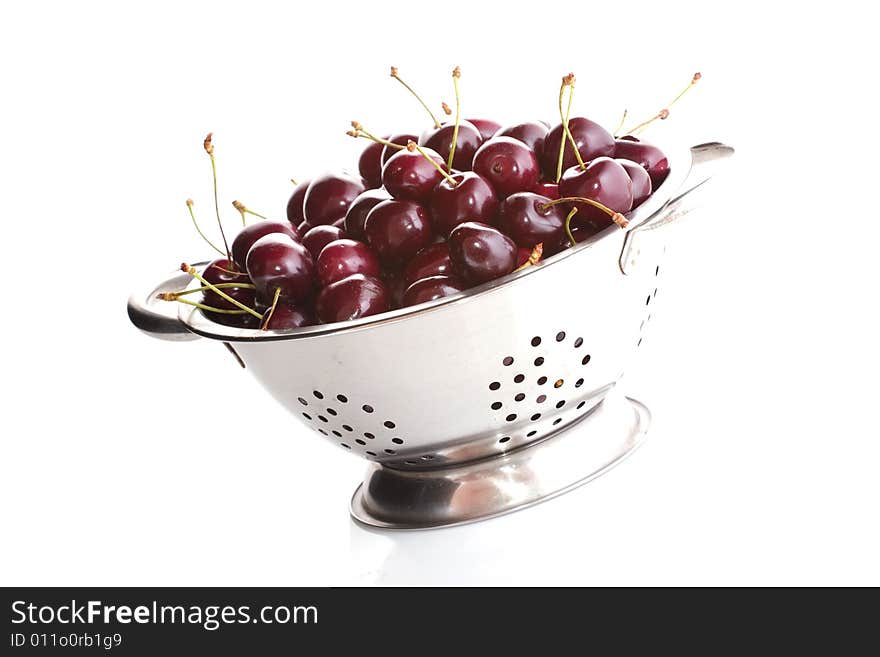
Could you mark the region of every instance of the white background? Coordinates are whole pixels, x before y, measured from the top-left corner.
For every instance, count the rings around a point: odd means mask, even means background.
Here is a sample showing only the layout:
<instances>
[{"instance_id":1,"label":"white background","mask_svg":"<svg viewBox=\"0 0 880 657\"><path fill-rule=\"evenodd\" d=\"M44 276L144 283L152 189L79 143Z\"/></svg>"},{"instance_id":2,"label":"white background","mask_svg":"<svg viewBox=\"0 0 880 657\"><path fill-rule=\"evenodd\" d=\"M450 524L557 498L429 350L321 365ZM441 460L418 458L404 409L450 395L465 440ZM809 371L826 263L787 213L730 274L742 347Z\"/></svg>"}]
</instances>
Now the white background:
<instances>
[{"instance_id":1,"label":"white background","mask_svg":"<svg viewBox=\"0 0 880 657\"><path fill-rule=\"evenodd\" d=\"M0 464L0 583L117 585L546 584L880 584L877 307L878 161L876 78L867 65L877 57L875 22L854 3L692 3L445 3L381 2L346 5L323 3L5 3L0 11L0 181L3 235L2 451ZM576 110L612 127L625 106L634 118L655 112L699 69L705 77L666 120L645 135L666 144L728 141L738 152L717 188L712 210L677 227L659 313L625 389L651 406L655 420L647 446L606 477L540 507L466 528L410 534L368 532L348 520L347 501L365 465L301 429L215 343L170 344L149 339L129 325L123 306L131 289L207 252L192 230L183 201L191 195L207 229L210 225L210 168L200 144L208 129L214 132L223 206L233 227L232 199L282 217L292 178L354 164L359 145L342 134L355 117L376 132L424 127L421 110L386 74L393 63L435 104L452 98L449 71L461 65L465 114L514 121L554 117L560 75L577 72Z\"/></svg>"}]
</instances>

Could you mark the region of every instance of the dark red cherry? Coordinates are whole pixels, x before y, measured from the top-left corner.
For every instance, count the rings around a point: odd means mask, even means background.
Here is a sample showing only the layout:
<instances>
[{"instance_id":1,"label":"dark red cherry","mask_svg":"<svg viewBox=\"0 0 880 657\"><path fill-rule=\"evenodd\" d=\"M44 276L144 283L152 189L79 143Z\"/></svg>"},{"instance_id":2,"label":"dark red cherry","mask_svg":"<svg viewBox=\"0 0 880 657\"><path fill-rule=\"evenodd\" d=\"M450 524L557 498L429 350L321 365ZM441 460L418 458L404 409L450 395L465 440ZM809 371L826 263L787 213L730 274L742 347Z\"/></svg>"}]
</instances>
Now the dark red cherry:
<instances>
[{"instance_id":1,"label":"dark red cherry","mask_svg":"<svg viewBox=\"0 0 880 657\"><path fill-rule=\"evenodd\" d=\"M483 141L479 131L475 126L467 121L461 121L459 124L456 148L452 165L454 169L463 170L471 168L474 156ZM420 138L418 143L437 152L443 160L448 162L448 157L451 149L454 127L454 123L447 123L438 128L431 128L425 131Z\"/></svg>"},{"instance_id":2,"label":"dark red cherry","mask_svg":"<svg viewBox=\"0 0 880 657\"><path fill-rule=\"evenodd\" d=\"M214 260L208 264L202 274L206 281L213 285L234 283L251 284L251 279L235 265L224 258ZM254 309L255 303L255 290L251 288L228 287L230 288L221 288L224 293L241 303ZM217 308L231 310L238 310L239 308L212 290L204 290L202 294L202 301L205 305ZM223 313L211 313L212 319Z\"/></svg>"},{"instance_id":3,"label":"dark red cherry","mask_svg":"<svg viewBox=\"0 0 880 657\"><path fill-rule=\"evenodd\" d=\"M345 231L335 226L322 225L312 228L303 238L302 243L315 260L326 245L332 242L346 237Z\"/></svg>"},{"instance_id":4,"label":"dark red cherry","mask_svg":"<svg viewBox=\"0 0 880 657\"><path fill-rule=\"evenodd\" d=\"M545 244L547 254L554 253L553 247L557 244L564 233L564 227L567 211L558 205L549 207L544 206L551 200L547 197L530 192L523 192L509 196L501 205L494 225L504 233L512 238L519 247L531 249L539 243Z\"/></svg>"},{"instance_id":5,"label":"dark red cherry","mask_svg":"<svg viewBox=\"0 0 880 657\"><path fill-rule=\"evenodd\" d=\"M498 131L497 136L507 136L521 141L534 151L540 162L542 156L545 140L550 128L543 123L535 121L529 121L504 127Z\"/></svg>"},{"instance_id":6,"label":"dark red cherry","mask_svg":"<svg viewBox=\"0 0 880 657\"><path fill-rule=\"evenodd\" d=\"M437 184L430 196L429 205L435 228L441 235L447 235L454 228L465 221L491 222L498 205L498 200L493 189L486 179L471 171L451 175L455 184L444 178Z\"/></svg>"},{"instance_id":7,"label":"dark red cherry","mask_svg":"<svg viewBox=\"0 0 880 657\"><path fill-rule=\"evenodd\" d=\"M345 174L325 174L311 181L304 199L304 217L311 225L329 225L344 217L351 202L366 189L361 178Z\"/></svg>"},{"instance_id":8,"label":"dark red cherry","mask_svg":"<svg viewBox=\"0 0 880 657\"><path fill-rule=\"evenodd\" d=\"M300 223L305 220L304 211L304 201L307 189L311 182L309 179L296 184L288 202L286 211L288 220L294 227L298 227Z\"/></svg>"},{"instance_id":9,"label":"dark red cherry","mask_svg":"<svg viewBox=\"0 0 880 657\"><path fill-rule=\"evenodd\" d=\"M442 173L417 150L412 151L405 149L391 157L384 166L382 177L383 185L394 198L419 201L427 198L432 190L444 177ZM430 149L422 148L425 153L445 170L445 164L442 158L437 153Z\"/></svg>"},{"instance_id":10,"label":"dark red cherry","mask_svg":"<svg viewBox=\"0 0 880 657\"><path fill-rule=\"evenodd\" d=\"M387 138L391 143L406 146L410 141L417 142L418 140L418 136L413 134L397 134ZM385 146L383 148L380 160L382 168L390 158L401 150Z\"/></svg>"},{"instance_id":11,"label":"dark red cherry","mask_svg":"<svg viewBox=\"0 0 880 657\"><path fill-rule=\"evenodd\" d=\"M572 218L570 227L572 235L575 239L576 243L580 243L595 235L600 232L610 224L600 225L601 222L584 221L576 215ZM564 233L555 248L555 252L559 252L572 247L568 235Z\"/></svg>"},{"instance_id":12,"label":"dark red cherry","mask_svg":"<svg viewBox=\"0 0 880 657\"><path fill-rule=\"evenodd\" d=\"M407 262L422 249L432 243L434 236L428 212L422 205L413 201L401 200L387 200L379 203L368 213L364 228L367 241L383 262L392 265L398 265Z\"/></svg>"},{"instance_id":13,"label":"dark red cherry","mask_svg":"<svg viewBox=\"0 0 880 657\"><path fill-rule=\"evenodd\" d=\"M617 158L616 161L625 169L633 184L633 200L632 209L634 209L643 203L652 194L652 183L649 175L645 168L630 160Z\"/></svg>"},{"instance_id":14,"label":"dark red cherry","mask_svg":"<svg viewBox=\"0 0 880 657\"><path fill-rule=\"evenodd\" d=\"M562 197L586 197L598 202L617 212L625 213L631 210L633 201L633 187L631 179L621 164L609 157L600 157L593 160L583 169L576 165L565 171L560 182L559 190ZM587 204L573 204L578 206L578 218L582 220L591 219L603 227L612 222L610 217L600 210Z\"/></svg>"},{"instance_id":15,"label":"dark red cherry","mask_svg":"<svg viewBox=\"0 0 880 657\"><path fill-rule=\"evenodd\" d=\"M517 248L513 240L496 229L485 224L474 222L466 222L455 228L451 233L448 242L450 255L455 271L471 284L476 285L498 278L512 272L516 265Z\"/></svg>"},{"instance_id":16,"label":"dark red cherry","mask_svg":"<svg viewBox=\"0 0 880 657\"><path fill-rule=\"evenodd\" d=\"M384 148L384 144L377 142L372 142L363 150L359 158L358 165L359 173L369 188L377 188L381 186L381 173L382 167L381 156ZM385 135L384 139L388 139Z\"/></svg>"},{"instance_id":17,"label":"dark red cherry","mask_svg":"<svg viewBox=\"0 0 880 657\"><path fill-rule=\"evenodd\" d=\"M375 205L384 200L392 198L384 189L371 189L362 193L353 201L348 210L344 222L344 228L348 237L362 241L365 240L365 236L363 227L368 213Z\"/></svg>"},{"instance_id":18,"label":"dark red cherry","mask_svg":"<svg viewBox=\"0 0 880 657\"><path fill-rule=\"evenodd\" d=\"M470 123L479 131L482 141L486 141L494 136L502 126L493 120L485 119L465 119Z\"/></svg>"},{"instance_id":19,"label":"dark red cherry","mask_svg":"<svg viewBox=\"0 0 880 657\"><path fill-rule=\"evenodd\" d=\"M540 195L545 196L553 200L560 198L558 183L543 181L539 181L535 187L534 192Z\"/></svg>"},{"instance_id":20,"label":"dark red cherry","mask_svg":"<svg viewBox=\"0 0 880 657\"><path fill-rule=\"evenodd\" d=\"M256 329L260 327L260 319L249 313L232 314L222 313L217 313L209 311L203 311L204 315L212 321L227 326L243 329Z\"/></svg>"},{"instance_id":21,"label":"dark red cherry","mask_svg":"<svg viewBox=\"0 0 880 657\"><path fill-rule=\"evenodd\" d=\"M576 117L569 120L569 129L578 147L578 151L585 162L604 156L613 156L615 151L615 143L611 134L598 124L584 117ZM547 179L556 180L557 166L563 130L563 125L559 124L549 131L544 143L544 150L541 161L544 175ZM578 163L569 140L566 144L563 160L563 171Z\"/></svg>"},{"instance_id":22,"label":"dark red cherry","mask_svg":"<svg viewBox=\"0 0 880 657\"><path fill-rule=\"evenodd\" d=\"M409 284L404 280L402 272L396 269L382 271L381 279L385 285L389 295L390 303L390 308L395 309L401 307L404 294Z\"/></svg>"},{"instance_id":23,"label":"dark red cherry","mask_svg":"<svg viewBox=\"0 0 880 657\"><path fill-rule=\"evenodd\" d=\"M313 259L306 247L283 234L273 233L262 237L254 243L247 255L247 270L256 288L257 295L265 302L274 298L275 290L280 288L282 298L289 303L296 303L304 301L311 297L315 288L315 280Z\"/></svg>"},{"instance_id":24,"label":"dark red cherry","mask_svg":"<svg viewBox=\"0 0 880 657\"><path fill-rule=\"evenodd\" d=\"M452 267L447 243L443 242L428 246L411 259L403 271L403 281L407 286L421 279L436 276L451 275Z\"/></svg>"},{"instance_id":25,"label":"dark red cherry","mask_svg":"<svg viewBox=\"0 0 880 657\"><path fill-rule=\"evenodd\" d=\"M458 293L466 289L466 285L460 280L454 277L440 275L421 279L410 285L406 290L403 297L402 305L406 307L416 305Z\"/></svg>"},{"instance_id":26,"label":"dark red cherry","mask_svg":"<svg viewBox=\"0 0 880 657\"><path fill-rule=\"evenodd\" d=\"M389 296L386 288L380 279L365 276L361 274L355 274L333 283L322 290L318 296L316 303L317 316L322 323L330 323L348 321L384 312L389 309Z\"/></svg>"},{"instance_id":27,"label":"dark red cherry","mask_svg":"<svg viewBox=\"0 0 880 657\"><path fill-rule=\"evenodd\" d=\"M503 136L493 138L483 144L474 157L473 170L488 181L499 196L503 197L517 192L532 190L537 183L539 173L538 162L534 151L520 141L510 137Z\"/></svg>"},{"instance_id":28,"label":"dark red cherry","mask_svg":"<svg viewBox=\"0 0 880 657\"><path fill-rule=\"evenodd\" d=\"M308 222L304 220L297 226L300 235L303 236L314 226Z\"/></svg>"},{"instance_id":29,"label":"dark red cherry","mask_svg":"<svg viewBox=\"0 0 880 657\"><path fill-rule=\"evenodd\" d=\"M301 236L298 230L288 222L272 220L262 220L243 227L236 236L231 245L233 260L241 271L245 271L247 255L252 245L259 239L267 234L276 233L285 234L297 242L301 241Z\"/></svg>"},{"instance_id":30,"label":"dark red cherry","mask_svg":"<svg viewBox=\"0 0 880 657\"><path fill-rule=\"evenodd\" d=\"M279 302L265 326L269 330L289 330L305 326L309 326L318 323L312 309L305 305L292 305L287 303Z\"/></svg>"},{"instance_id":31,"label":"dark red cherry","mask_svg":"<svg viewBox=\"0 0 880 657\"><path fill-rule=\"evenodd\" d=\"M340 239L326 245L320 253L316 261L317 276L322 286L326 286L354 274L362 274L372 277L380 277L380 265L377 257L365 243L350 239Z\"/></svg>"},{"instance_id":32,"label":"dark red cherry","mask_svg":"<svg viewBox=\"0 0 880 657\"><path fill-rule=\"evenodd\" d=\"M669 173L669 164L666 155L657 147L647 142L641 141L634 137L628 136L616 140L614 157L633 161L645 168L651 178L652 189L657 190Z\"/></svg>"}]
</instances>

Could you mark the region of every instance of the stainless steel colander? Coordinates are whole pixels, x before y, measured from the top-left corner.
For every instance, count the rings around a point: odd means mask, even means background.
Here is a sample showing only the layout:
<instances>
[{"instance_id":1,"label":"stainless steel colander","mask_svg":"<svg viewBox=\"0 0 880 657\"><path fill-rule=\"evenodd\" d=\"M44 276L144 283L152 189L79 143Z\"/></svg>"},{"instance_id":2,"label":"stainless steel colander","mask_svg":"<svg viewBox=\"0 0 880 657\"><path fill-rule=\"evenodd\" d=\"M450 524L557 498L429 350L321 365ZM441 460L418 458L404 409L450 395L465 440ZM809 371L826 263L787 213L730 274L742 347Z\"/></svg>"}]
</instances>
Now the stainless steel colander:
<instances>
[{"instance_id":1,"label":"stainless steel colander","mask_svg":"<svg viewBox=\"0 0 880 657\"><path fill-rule=\"evenodd\" d=\"M277 332L229 328L210 321L197 310L154 300L158 292L184 289L191 281L180 271L147 293L132 296L127 307L132 323L153 336L175 340L203 337L224 342L276 400L314 432L346 451L371 461L366 478L353 497L351 511L356 519L378 527L421 528L463 523L508 512L547 499L597 476L624 458L642 441L650 418L646 408L615 389L650 320L661 277L666 232L658 229L690 211L696 191L711 177L715 164L732 155L732 148L714 142L670 155L670 175L649 200L630 215L630 229L613 228L540 264L457 295L419 306L350 322Z\"/></svg>"}]
</instances>

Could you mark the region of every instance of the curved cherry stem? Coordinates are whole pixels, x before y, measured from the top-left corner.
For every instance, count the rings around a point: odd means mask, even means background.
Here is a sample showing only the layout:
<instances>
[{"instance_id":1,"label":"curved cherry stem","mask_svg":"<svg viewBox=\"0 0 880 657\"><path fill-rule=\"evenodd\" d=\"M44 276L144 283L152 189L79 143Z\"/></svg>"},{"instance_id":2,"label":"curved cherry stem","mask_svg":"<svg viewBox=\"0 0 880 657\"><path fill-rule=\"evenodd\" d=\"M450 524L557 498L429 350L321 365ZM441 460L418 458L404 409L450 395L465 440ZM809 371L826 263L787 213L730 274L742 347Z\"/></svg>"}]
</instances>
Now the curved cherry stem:
<instances>
[{"instance_id":1,"label":"curved cherry stem","mask_svg":"<svg viewBox=\"0 0 880 657\"><path fill-rule=\"evenodd\" d=\"M564 203L582 203L593 206L609 215L613 222L622 229L628 227L628 221L624 215L609 208L600 202L584 197L564 197L547 202L539 207L543 212L556 205Z\"/></svg>"},{"instance_id":2,"label":"curved cherry stem","mask_svg":"<svg viewBox=\"0 0 880 657\"><path fill-rule=\"evenodd\" d=\"M640 123L625 133L624 136L632 135L635 133L641 133L652 123L657 120L664 120L669 117L670 112L669 108L682 98L702 77L700 72L696 72L693 76L691 80L688 84L677 96L655 115L648 119Z\"/></svg>"},{"instance_id":3,"label":"curved cherry stem","mask_svg":"<svg viewBox=\"0 0 880 657\"><path fill-rule=\"evenodd\" d=\"M399 150L406 148L406 145L397 144L386 139L383 139L375 136L363 128L362 124L356 121L351 121L352 130L346 132L347 135L356 138L364 138L377 143Z\"/></svg>"},{"instance_id":4,"label":"curved cherry stem","mask_svg":"<svg viewBox=\"0 0 880 657\"><path fill-rule=\"evenodd\" d=\"M210 306L189 300L176 297L172 294L168 296L160 294L158 298L167 301L173 301L195 307L205 311L222 314L242 315L247 313L243 310L223 309Z\"/></svg>"},{"instance_id":5,"label":"curved cherry stem","mask_svg":"<svg viewBox=\"0 0 880 657\"><path fill-rule=\"evenodd\" d=\"M156 297L165 300L175 300L180 297L208 290L211 289L202 285L202 287L184 290L176 292L171 292L159 293ZM226 289L234 288L245 289L255 289L255 285L246 283L216 283L218 284L213 284L215 288Z\"/></svg>"},{"instance_id":6,"label":"curved cherry stem","mask_svg":"<svg viewBox=\"0 0 880 657\"><path fill-rule=\"evenodd\" d=\"M558 107L563 129L563 133L561 141L557 165L557 170L556 183L561 179L564 155L565 144L570 141L580 168L584 168L585 164L580 154L575 140L569 128L570 116L573 100L575 77L573 73L570 73L563 77L559 95ZM568 102L566 111L563 113L563 100L566 87L569 88Z\"/></svg>"},{"instance_id":7,"label":"curved cherry stem","mask_svg":"<svg viewBox=\"0 0 880 657\"><path fill-rule=\"evenodd\" d=\"M457 65L452 72L453 83L455 92L455 101L456 105L455 120L451 147L447 162L447 167L451 170L457 144L461 113L459 83L459 79L461 74L460 69Z\"/></svg>"},{"instance_id":8,"label":"curved cherry stem","mask_svg":"<svg viewBox=\"0 0 880 657\"><path fill-rule=\"evenodd\" d=\"M533 249L525 262L513 271L516 272L538 264L543 256L543 243L538 243Z\"/></svg>"},{"instance_id":9,"label":"curved cherry stem","mask_svg":"<svg viewBox=\"0 0 880 657\"><path fill-rule=\"evenodd\" d=\"M232 260L231 254L220 217L219 209L218 192L216 165L212 140L213 133L208 133L203 142L203 146L210 159L212 171L213 189L215 212L219 228L228 260Z\"/></svg>"},{"instance_id":10,"label":"curved cherry stem","mask_svg":"<svg viewBox=\"0 0 880 657\"><path fill-rule=\"evenodd\" d=\"M205 235L199 226L194 213L192 199L187 199L186 204L193 223L197 232L207 244L221 255L227 255Z\"/></svg>"},{"instance_id":11,"label":"curved cherry stem","mask_svg":"<svg viewBox=\"0 0 880 657\"><path fill-rule=\"evenodd\" d=\"M390 76L395 79L409 91L419 102L428 113L433 121L435 128L439 128L441 125L437 118L426 103L423 100L399 75L396 67L390 67Z\"/></svg>"},{"instance_id":12,"label":"curved cherry stem","mask_svg":"<svg viewBox=\"0 0 880 657\"><path fill-rule=\"evenodd\" d=\"M260 328L263 330L268 330L268 325L271 319L274 314L280 295L281 291L280 287L276 288L271 307L267 310L263 317Z\"/></svg>"},{"instance_id":13,"label":"curved cherry stem","mask_svg":"<svg viewBox=\"0 0 880 657\"><path fill-rule=\"evenodd\" d=\"M263 220L269 219L265 216L249 209L244 204L236 200L232 202L233 207L239 212L242 218L242 223L244 227L246 224L246 215L249 214L253 216L257 217Z\"/></svg>"},{"instance_id":14,"label":"curved cherry stem","mask_svg":"<svg viewBox=\"0 0 880 657\"><path fill-rule=\"evenodd\" d=\"M628 110L624 109L623 113L619 122L612 134L613 134L613 138L617 139L622 128L626 120L628 114Z\"/></svg>"},{"instance_id":15,"label":"curved cherry stem","mask_svg":"<svg viewBox=\"0 0 880 657\"><path fill-rule=\"evenodd\" d=\"M457 187L458 183L446 170L431 157L418 145L412 141L408 141L406 148L411 152L418 152L440 172L453 187Z\"/></svg>"},{"instance_id":16,"label":"curved cherry stem","mask_svg":"<svg viewBox=\"0 0 880 657\"><path fill-rule=\"evenodd\" d=\"M182 263L180 269L189 274L201 282L203 286L214 292L224 299L240 309L253 315L258 319L262 320L262 315L239 301L228 295L216 286L208 281L193 267L186 263Z\"/></svg>"},{"instance_id":17,"label":"curved cherry stem","mask_svg":"<svg viewBox=\"0 0 880 657\"><path fill-rule=\"evenodd\" d=\"M565 231L571 245L571 246L575 246L577 243L571 231L571 221L574 216L578 211L578 207L573 207L568 214L565 221Z\"/></svg>"}]
</instances>

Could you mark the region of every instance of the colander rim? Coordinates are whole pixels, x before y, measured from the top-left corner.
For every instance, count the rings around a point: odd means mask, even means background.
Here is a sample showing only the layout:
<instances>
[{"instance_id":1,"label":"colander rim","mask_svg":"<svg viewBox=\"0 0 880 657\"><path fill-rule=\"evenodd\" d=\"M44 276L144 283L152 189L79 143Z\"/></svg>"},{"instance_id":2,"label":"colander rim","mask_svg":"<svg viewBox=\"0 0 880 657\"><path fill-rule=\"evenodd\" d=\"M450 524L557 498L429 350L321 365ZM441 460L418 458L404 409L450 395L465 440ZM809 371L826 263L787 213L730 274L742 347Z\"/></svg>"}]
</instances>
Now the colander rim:
<instances>
[{"instance_id":1,"label":"colander rim","mask_svg":"<svg viewBox=\"0 0 880 657\"><path fill-rule=\"evenodd\" d=\"M664 151L670 164L669 173L664 181L641 206L625 215L629 221L629 228L622 230L613 224L589 239L544 260L537 266L525 268L489 282L443 298L350 321L315 325L280 331L229 327L215 322L205 317L197 308L181 305L177 316L190 331L202 337L229 342L260 342L318 337L350 332L402 320L447 306L460 303L510 285L590 248L598 242L604 241L615 233L625 233L636 228L658 212L670 201L685 179L690 168L689 160L689 149L677 148Z\"/></svg>"}]
</instances>

